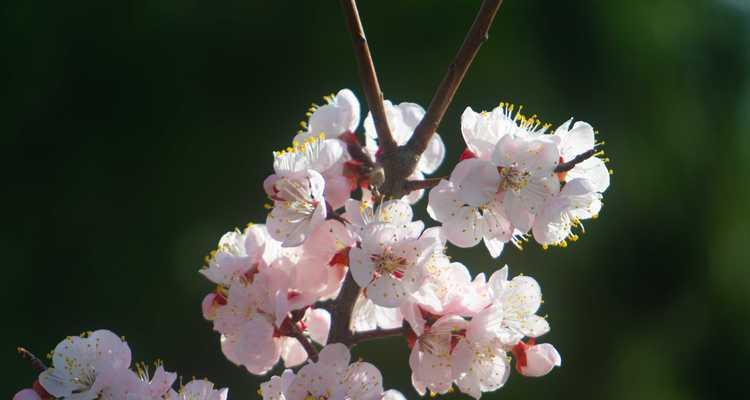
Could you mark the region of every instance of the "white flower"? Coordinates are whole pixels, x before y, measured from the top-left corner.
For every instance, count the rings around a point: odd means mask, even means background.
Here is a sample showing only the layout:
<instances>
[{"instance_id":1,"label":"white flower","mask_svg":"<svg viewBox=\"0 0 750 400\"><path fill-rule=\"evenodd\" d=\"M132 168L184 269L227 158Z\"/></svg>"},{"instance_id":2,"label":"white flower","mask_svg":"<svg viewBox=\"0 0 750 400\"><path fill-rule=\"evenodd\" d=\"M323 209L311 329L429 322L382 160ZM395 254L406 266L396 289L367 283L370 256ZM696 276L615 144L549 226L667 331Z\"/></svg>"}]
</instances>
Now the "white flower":
<instances>
[{"instance_id":1,"label":"white flower","mask_svg":"<svg viewBox=\"0 0 750 400\"><path fill-rule=\"evenodd\" d=\"M492 257L498 257L507 241L512 239L514 231L503 207L502 199L496 194L502 181L497 169L491 162L478 159L466 159L457 165L448 181L442 180L429 194L428 212L433 219L442 223L446 239L458 247L472 247L483 240Z\"/></svg>"},{"instance_id":2,"label":"white flower","mask_svg":"<svg viewBox=\"0 0 750 400\"><path fill-rule=\"evenodd\" d=\"M597 145L595 142L595 133L593 127L586 122L578 121L572 124L572 118L555 129L554 136L558 140L560 152L561 162L566 162L587 151L594 149ZM569 171L563 174L565 182L580 178L588 180L593 189L598 192L604 192L608 187L610 183L610 175L604 161L595 156L589 158L582 162L577 164Z\"/></svg>"},{"instance_id":3,"label":"white flower","mask_svg":"<svg viewBox=\"0 0 750 400\"><path fill-rule=\"evenodd\" d=\"M427 264L428 277L419 290L411 296L421 309L435 315L441 315L452 314L466 316L472 316L484 309L491 301L489 291L486 286L484 274L480 274L472 281L469 271L464 265L458 262L451 262L446 255L435 259L437 262Z\"/></svg>"},{"instance_id":4,"label":"white flower","mask_svg":"<svg viewBox=\"0 0 750 400\"><path fill-rule=\"evenodd\" d=\"M372 223L366 226L362 233L360 247L353 247L350 252L350 269L354 279L360 287L365 288L367 297L376 304L386 307L396 307L406 300L408 295L418 290L425 278L424 264L428 261L434 246L438 244L434 237L420 236L423 226L422 222L398 224L388 223Z\"/></svg>"},{"instance_id":5,"label":"white flower","mask_svg":"<svg viewBox=\"0 0 750 400\"><path fill-rule=\"evenodd\" d=\"M137 368L137 380L135 378L133 387L128 388L128 400L151 400L162 399L169 391L177 377L176 373L166 372L162 365L158 365L154 372L153 376L149 376L148 367L144 364L136 364Z\"/></svg>"},{"instance_id":6,"label":"white flower","mask_svg":"<svg viewBox=\"0 0 750 400\"><path fill-rule=\"evenodd\" d=\"M559 182L554 172L555 167L559 164L559 152L555 140L544 136L528 138L522 136L506 135L498 143L493 154L493 161L497 167L501 177L499 189L506 214L515 228L525 233L531 229L535 215L540 212L545 201L559 191Z\"/></svg>"},{"instance_id":7,"label":"white flower","mask_svg":"<svg viewBox=\"0 0 750 400\"><path fill-rule=\"evenodd\" d=\"M423 227L422 221L412 222L413 216L413 211L408 202L402 199L390 200L384 202L374 209L371 203L364 201L361 202L353 199L348 199L345 204L345 211L344 218L350 222L349 229L357 235L357 239L361 240L361 236L367 227L374 224L385 223L404 226L404 229L417 230L421 231Z\"/></svg>"},{"instance_id":8,"label":"white flower","mask_svg":"<svg viewBox=\"0 0 750 400\"><path fill-rule=\"evenodd\" d=\"M165 400L226 400L228 397L228 389L224 388L218 390L214 389L214 384L206 380L192 380L180 388L178 392L172 390L165 396Z\"/></svg>"},{"instance_id":9,"label":"white flower","mask_svg":"<svg viewBox=\"0 0 750 400\"><path fill-rule=\"evenodd\" d=\"M311 137L316 137L323 133L326 137L335 138L346 132L354 132L359 125L360 117L360 105L356 97L350 89L342 89L334 96L327 96L323 98L328 102L322 106L313 106L307 125L307 130L298 134L294 140L301 143Z\"/></svg>"},{"instance_id":10,"label":"white flower","mask_svg":"<svg viewBox=\"0 0 750 400\"><path fill-rule=\"evenodd\" d=\"M394 329L402 326L403 316L398 308L383 307L376 304L364 295L359 295L354 306L350 323L350 329L356 332L371 331L378 328L383 329Z\"/></svg>"},{"instance_id":11,"label":"white flower","mask_svg":"<svg viewBox=\"0 0 750 400\"><path fill-rule=\"evenodd\" d=\"M350 364L350 353L346 346L340 343L327 345L320 351L318 363L311 362L300 369L288 387L284 399L289 400L329 399L334 400L379 400L383 397L382 376L378 369L371 364L364 362L357 362Z\"/></svg>"},{"instance_id":12,"label":"white flower","mask_svg":"<svg viewBox=\"0 0 750 400\"><path fill-rule=\"evenodd\" d=\"M294 371L287 369L283 371L282 376L272 376L270 380L260 385L260 394L263 400L287 400L286 394L290 385L293 381L295 377Z\"/></svg>"},{"instance_id":13,"label":"white flower","mask_svg":"<svg viewBox=\"0 0 750 400\"><path fill-rule=\"evenodd\" d=\"M428 391L443 394L450 390L456 376L453 367L453 358L452 353L459 338L465 333L468 323L463 318L453 315L448 315L440 318L431 326L418 325L414 326L415 332L419 335L410 353L409 362L412 372L412 383L419 394L423 395Z\"/></svg>"},{"instance_id":14,"label":"white flower","mask_svg":"<svg viewBox=\"0 0 750 400\"><path fill-rule=\"evenodd\" d=\"M327 213L324 195L325 179L316 171L310 169L296 172L278 179L273 184L273 192L274 206L267 218L267 228L271 237L281 242L284 247L294 247L303 243L312 231L325 221Z\"/></svg>"},{"instance_id":15,"label":"white flower","mask_svg":"<svg viewBox=\"0 0 750 400\"><path fill-rule=\"evenodd\" d=\"M231 231L222 236L219 242L217 250L213 251L206 259L206 267L199 272L216 284L228 287L233 282L243 277L248 278L257 273L260 267L272 261L276 256L271 238L265 226L252 224L247 227L244 232Z\"/></svg>"},{"instance_id":16,"label":"white flower","mask_svg":"<svg viewBox=\"0 0 750 400\"><path fill-rule=\"evenodd\" d=\"M324 134L308 138L301 142L295 141L287 149L274 153L274 173L264 181L264 188L269 196L274 199L275 191L273 184L279 179L292 174L307 170L316 170L325 180L325 194L326 199L334 209L338 209L349 196L352 188L348 178L344 174L344 163L350 159L345 143L337 139L326 139Z\"/></svg>"},{"instance_id":17,"label":"white flower","mask_svg":"<svg viewBox=\"0 0 750 400\"><path fill-rule=\"evenodd\" d=\"M131 353L128 345L113 333L106 330L99 330L83 336L68 337L58 344L52 354L52 366L40 374L39 381L42 387L49 393L55 397L73 400L89 400L97 398L103 392L112 388L116 381L118 376L128 370L131 360Z\"/></svg>"},{"instance_id":18,"label":"white flower","mask_svg":"<svg viewBox=\"0 0 750 400\"><path fill-rule=\"evenodd\" d=\"M506 346L513 346L524 337L538 337L550 331L549 323L543 317L535 315L542 303L542 297L540 285L530 276L517 276L508 281L508 267L506 266L492 274L488 283L493 296L493 303L504 312L498 326L498 338Z\"/></svg>"},{"instance_id":19,"label":"white flower","mask_svg":"<svg viewBox=\"0 0 750 400\"><path fill-rule=\"evenodd\" d=\"M470 321L467 328L465 337L457 343L453 352L452 363L457 385L461 391L477 399L481 398L481 393L496 390L503 386L507 380L510 372L508 357L502 345L497 339L497 326L503 317L501 308L497 306L491 306L484 310Z\"/></svg>"},{"instance_id":20,"label":"white flower","mask_svg":"<svg viewBox=\"0 0 750 400\"><path fill-rule=\"evenodd\" d=\"M589 180L582 178L576 178L566 183L560 193L548 199L545 204L542 211L535 219L533 229L533 235L536 241L544 246L551 245L567 246L566 239L577 240L578 236L572 232L572 228L576 226L583 227L581 220L588 219L596 216L600 210L602 205L601 199L602 195L594 190Z\"/></svg>"}]
</instances>

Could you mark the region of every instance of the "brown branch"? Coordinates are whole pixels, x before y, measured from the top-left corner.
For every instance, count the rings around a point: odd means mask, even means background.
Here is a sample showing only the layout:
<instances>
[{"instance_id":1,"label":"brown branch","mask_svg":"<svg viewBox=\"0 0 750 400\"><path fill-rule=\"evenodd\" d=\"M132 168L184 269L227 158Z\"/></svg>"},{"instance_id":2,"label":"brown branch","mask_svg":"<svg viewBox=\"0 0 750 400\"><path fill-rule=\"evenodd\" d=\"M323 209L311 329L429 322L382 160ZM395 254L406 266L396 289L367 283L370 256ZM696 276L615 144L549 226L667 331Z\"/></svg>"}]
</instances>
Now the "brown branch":
<instances>
[{"instance_id":1,"label":"brown branch","mask_svg":"<svg viewBox=\"0 0 750 400\"><path fill-rule=\"evenodd\" d=\"M430 189L438 185L442 179L449 179L446 177L437 177L435 178L429 178L421 180L417 180L407 181L406 186L408 191L414 191L424 189Z\"/></svg>"},{"instance_id":2,"label":"brown branch","mask_svg":"<svg viewBox=\"0 0 750 400\"><path fill-rule=\"evenodd\" d=\"M316 363L318 360L318 352L310 341L298 327L296 324L292 323L290 327L289 332L290 336L296 338L301 344L307 353L309 358Z\"/></svg>"},{"instance_id":3,"label":"brown branch","mask_svg":"<svg viewBox=\"0 0 750 400\"><path fill-rule=\"evenodd\" d=\"M31 366L35 371L40 373L46 370L47 368L43 361L42 361L32 353L26 349L22 347L17 347L17 351L24 359L29 361Z\"/></svg>"},{"instance_id":4,"label":"brown branch","mask_svg":"<svg viewBox=\"0 0 750 400\"><path fill-rule=\"evenodd\" d=\"M574 168L578 164L592 157L596 153L596 149L591 149L587 151L578 155L571 160L560 164L553 170L557 173L566 172Z\"/></svg>"},{"instance_id":5,"label":"brown branch","mask_svg":"<svg viewBox=\"0 0 750 400\"><path fill-rule=\"evenodd\" d=\"M462 45L451 64L444 78L435 93L425 115L416 128L413 135L407 144L418 156L424 152L432 136L437 129L461 82L483 43L488 39L488 31L503 0L484 0L472 25Z\"/></svg>"},{"instance_id":6,"label":"brown branch","mask_svg":"<svg viewBox=\"0 0 750 400\"><path fill-rule=\"evenodd\" d=\"M332 302L330 311L332 323L328 343L348 343L352 335L350 324L354 306L360 291L358 284L354 280L350 271L348 271L338 297Z\"/></svg>"},{"instance_id":7,"label":"brown branch","mask_svg":"<svg viewBox=\"0 0 750 400\"><path fill-rule=\"evenodd\" d=\"M350 338L348 343L346 343L349 347L353 347L360 343L371 340L389 337L398 336L402 336L406 334L409 328L405 323L402 327L390 329L379 329L353 334Z\"/></svg>"},{"instance_id":8,"label":"brown branch","mask_svg":"<svg viewBox=\"0 0 750 400\"><path fill-rule=\"evenodd\" d=\"M364 93L368 106L372 113L374 123L378 136L379 145L383 148L384 152L389 152L397 149L397 144L393 138L387 120L383 101L384 99L383 94L380 87L372 58L359 15L355 0L340 0L347 21L347 25L352 37L354 51L357 61L359 73L363 88Z\"/></svg>"}]
</instances>

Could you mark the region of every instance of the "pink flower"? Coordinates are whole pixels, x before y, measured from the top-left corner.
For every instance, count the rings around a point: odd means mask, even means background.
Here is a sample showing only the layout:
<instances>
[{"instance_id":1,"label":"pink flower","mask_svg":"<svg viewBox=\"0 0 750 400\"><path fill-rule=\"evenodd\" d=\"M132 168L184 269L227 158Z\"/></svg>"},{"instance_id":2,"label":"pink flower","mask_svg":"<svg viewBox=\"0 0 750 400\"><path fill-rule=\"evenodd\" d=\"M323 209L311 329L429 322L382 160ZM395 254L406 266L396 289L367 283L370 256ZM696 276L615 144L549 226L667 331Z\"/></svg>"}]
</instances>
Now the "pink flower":
<instances>
[{"instance_id":1,"label":"pink flower","mask_svg":"<svg viewBox=\"0 0 750 400\"><path fill-rule=\"evenodd\" d=\"M512 352L516 361L516 370L521 374L528 377L540 377L546 375L555 367L561 366L561 357L553 345L547 343L539 344L535 344L535 340L531 338L528 343L520 342L512 348Z\"/></svg>"},{"instance_id":2,"label":"pink flower","mask_svg":"<svg viewBox=\"0 0 750 400\"><path fill-rule=\"evenodd\" d=\"M363 231L360 247L354 247L350 252L350 268L354 279L359 286L366 289L366 295L376 304L386 307L397 307L408 299L408 295L418 290L426 277L424 267L431 255L433 249L438 243L433 237L425 236L420 236L423 225L419 222L398 225L389 223L371 223Z\"/></svg>"},{"instance_id":3,"label":"pink flower","mask_svg":"<svg viewBox=\"0 0 750 400\"><path fill-rule=\"evenodd\" d=\"M264 399L306 400L310 398L323 399L380 400L384 393L382 385L382 376L379 370L371 364L364 362L357 362L350 364L350 354L348 349L344 344L336 343L327 346L320 351L318 362L311 362L301 368L293 379L289 382L289 375L270 383L280 387L287 386L286 392L283 397L277 394L278 389L274 387L268 390L273 392L272 396L266 397L264 388Z\"/></svg>"},{"instance_id":4,"label":"pink flower","mask_svg":"<svg viewBox=\"0 0 750 400\"><path fill-rule=\"evenodd\" d=\"M39 377L39 383L51 395L58 398L85 399L92 399L117 386L119 376L128 371L131 361L131 353L128 345L113 333L107 330L98 330L87 335L68 337L58 344L52 354L52 366L41 373Z\"/></svg>"},{"instance_id":5,"label":"pink flower","mask_svg":"<svg viewBox=\"0 0 750 400\"><path fill-rule=\"evenodd\" d=\"M327 103L322 106L313 106L307 125L306 131L299 133L293 141L301 143L311 137L316 137L322 133L331 138L335 138L347 132L354 132L358 127L360 120L360 105L356 97L352 91L348 89L342 89L334 96L328 96L324 97Z\"/></svg>"},{"instance_id":6,"label":"pink flower","mask_svg":"<svg viewBox=\"0 0 750 400\"><path fill-rule=\"evenodd\" d=\"M283 247L294 247L302 244L313 231L326 220L326 206L323 194L325 186L325 180L317 171L309 169L292 173L286 176L280 177L271 184L273 193L269 194L274 201L273 209L269 214L266 221L268 230L271 237L281 242Z\"/></svg>"},{"instance_id":7,"label":"pink flower","mask_svg":"<svg viewBox=\"0 0 750 400\"><path fill-rule=\"evenodd\" d=\"M412 382L414 387L420 395L424 395L427 391L442 394L447 392L451 389L453 382L457 377L453 367L453 357L452 353L457 343L465 334L468 323L462 317L450 315L439 318L432 326L415 326L415 331L418 335L417 339L412 348L409 360L409 364L412 370Z\"/></svg>"},{"instance_id":8,"label":"pink flower","mask_svg":"<svg viewBox=\"0 0 750 400\"><path fill-rule=\"evenodd\" d=\"M494 391L502 387L508 378L510 371L507 355L501 343L497 338L497 329L502 318L502 309L497 306L491 306L473 318L468 325L465 337L456 344L452 359L454 376L456 376L456 383L461 391L477 399L481 397L482 392Z\"/></svg>"},{"instance_id":9,"label":"pink flower","mask_svg":"<svg viewBox=\"0 0 750 400\"><path fill-rule=\"evenodd\" d=\"M24 389L18 392L14 395L13 400L42 400L42 399L37 392L30 388L26 389Z\"/></svg>"},{"instance_id":10,"label":"pink flower","mask_svg":"<svg viewBox=\"0 0 750 400\"><path fill-rule=\"evenodd\" d=\"M442 223L446 239L458 247L473 247L483 240L492 257L498 257L507 241L513 238L513 228L505 210L502 200L497 194L501 181L501 177L495 165L491 162L479 159L467 159L457 164L448 181L444 180L431 190L429 195L428 212L433 219Z\"/></svg>"}]
</instances>

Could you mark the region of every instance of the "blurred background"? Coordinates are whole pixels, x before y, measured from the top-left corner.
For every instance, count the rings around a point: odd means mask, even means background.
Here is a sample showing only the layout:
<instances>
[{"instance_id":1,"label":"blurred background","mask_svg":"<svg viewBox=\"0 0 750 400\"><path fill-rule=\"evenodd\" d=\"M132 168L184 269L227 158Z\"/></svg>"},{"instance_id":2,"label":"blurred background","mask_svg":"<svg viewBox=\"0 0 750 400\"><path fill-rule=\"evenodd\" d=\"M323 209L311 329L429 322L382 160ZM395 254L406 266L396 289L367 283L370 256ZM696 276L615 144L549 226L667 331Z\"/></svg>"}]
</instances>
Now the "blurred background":
<instances>
[{"instance_id":1,"label":"blurred background","mask_svg":"<svg viewBox=\"0 0 750 400\"><path fill-rule=\"evenodd\" d=\"M3 255L2 391L6 398L32 382L35 374L14 352L20 344L43 356L65 336L104 327L126 336L137 360L165 359L167 368L230 387L230 399L255 399L260 379L233 365L221 355L217 335L200 315L200 300L213 287L197 273L203 258L226 230L265 220L261 182L271 170L272 151L288 146L309 104L346 86L362 97L350 43L338 2L152 0L129 2L53 2L13 1L0 7L2 53L0 127L4 204L0 249ZM614 172L600 219L590 222L581 240L565 249L509 248L495 261L481 248L449 251L476 271L490 272L508 262L512 273L532 275L541 282L553 331L545 337L562 352L564 366L539 381L514 374L503 389L485 398L656 399L742 398L750 353L750 264L746 257L750 220L750 0L548 1L508 0L439 130L450 152L438 174L447 175L462 149L458 122L463 108L491 109L501 100L512 101L556 126L572 116L592 123L600 132ZM360 9L386 98L427 105L474 16L480 1L362 1ZM400 338L358 346L354 354L380 366L387 388L399 388L411 399L406 345Z\"/></svg>"}]
</instances>

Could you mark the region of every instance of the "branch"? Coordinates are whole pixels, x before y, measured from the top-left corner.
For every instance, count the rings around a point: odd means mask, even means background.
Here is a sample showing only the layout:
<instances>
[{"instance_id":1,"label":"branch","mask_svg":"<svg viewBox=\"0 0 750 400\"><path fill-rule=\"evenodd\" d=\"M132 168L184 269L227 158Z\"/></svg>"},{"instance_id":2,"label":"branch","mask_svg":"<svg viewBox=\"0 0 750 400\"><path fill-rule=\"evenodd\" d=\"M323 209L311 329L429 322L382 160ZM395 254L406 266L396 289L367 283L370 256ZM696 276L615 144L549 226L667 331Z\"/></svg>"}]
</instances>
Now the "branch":
<instances>
[{"instance_id":1,"label":"branch","mask_svg":"<svg viewBox=\"0 0 750 400\"><path fill-rule=\"evenodd\" d=\"M26 349L22 347L17 347L17 351L24 359L29 361L32 368L37 372L41 373L47 369L46 365L37 357L32 353Z\"/></svg>"},{"instance_id":2,"label":"branch","mask_svg":"<svg viewBox=\"0 0 750 400\"><path fill-rule=\"evenodd\" d=\"M383 101L384 97L380 87L372 58L359 15L355 0L340 0L347 22L348 29L352 36L353 46L358 66L359 73L362 84L365 97L372 114L378 137L379 144L386 153L397 149L397 144L393 138L388 125Z\"/></svg>"},{"instance_id":3,"label":"branch","mask_svg":"<svg viewBox=\"0 0 750 400\"><path fill-rule=\"evenodd\" d=\"M448 177L437 177L435 178L429 178L421 180L416 180L408 181L406 184L407 189L409 192L423 189L430 189L438 185L440 181Z\"/></svg>"},{"instance_id":4,"label":"branch","mask_svg":"<svg viewBox=\"0 0 750 400\"><path fill-rule=\"evenodd\" d=\"M301 344L303 346L309 357L312 361L317 362L318 360L318 353L317 351L309 339L306 337L295 323L292 323L289 332L290 336L296 338Z\"/></svg>"},{"instance_id":5,"label":"branch","mask_svg":"<svg viewBox=\"0 0 750 400\"><path fill-rule=\"evenodd\" d=\"M488 38L488 31L503 0L484 0L478 13L462 45L450 66L446 74L435 93L425 115L416 128L413 135L407 144L416 154L423 154L432 136L437 129L460 84L481 46Z\"/></svg>"},{"instance_id":6,"label":"branch","mask_svg":"<svg viewBox=\"0 0 750 400\"><path fill-rule=\"evenodd\" d=\"M574 168L578 164L586 160L595 155L597 149L591 149L587 151L578 155L571 160L560 164L553 170L557 173L566 172Z\"/></svg>"},{"instance_id":7,"label":"branch","mask_svg":"<svg viewBox=\"0 0 750 400\"><path fill-rule=\"evenodd\" d=\"M348 271L338 297L331 303L331 315L332 323L328 343L348 343L352 335L350 324L354 306L360 291L360 288L354 280L350 271Z\"/></svg>"},{"instance_id":8,"label":"branch","mask_svg":"<svg viewBox=\"0 0 750 400\"><path fill-rule=\"evenodd\" d=\"M356 346L358 344L367 341L382 338L397 336L402 336L406 334L410 328L405 323L402 327L390 329L379 329L371 331L362 332L352 335L347 344L350 347Z\"/></svg>"}]
</instances>

